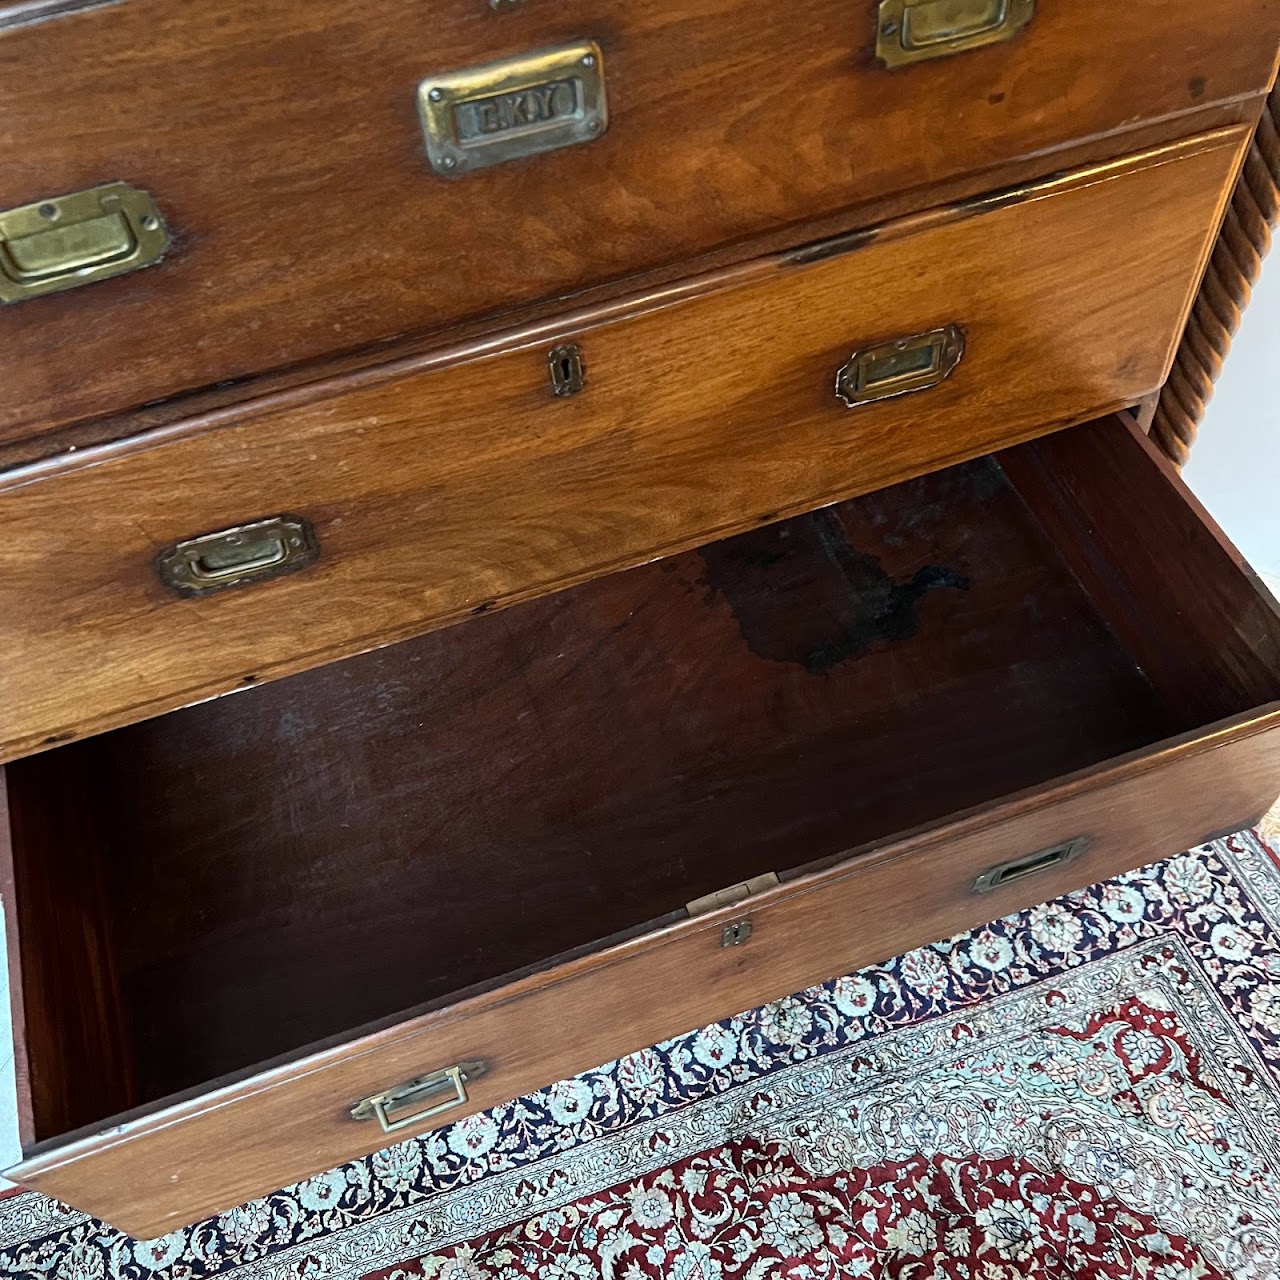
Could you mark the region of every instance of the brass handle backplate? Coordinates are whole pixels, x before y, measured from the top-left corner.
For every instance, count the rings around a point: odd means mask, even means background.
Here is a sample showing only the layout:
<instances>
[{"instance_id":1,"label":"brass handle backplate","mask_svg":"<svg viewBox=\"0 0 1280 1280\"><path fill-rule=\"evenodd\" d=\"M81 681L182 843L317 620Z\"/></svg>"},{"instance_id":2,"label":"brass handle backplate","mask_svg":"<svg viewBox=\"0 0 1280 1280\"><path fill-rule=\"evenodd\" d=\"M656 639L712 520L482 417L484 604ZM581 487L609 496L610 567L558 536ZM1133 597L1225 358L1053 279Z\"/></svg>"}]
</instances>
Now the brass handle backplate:
<instances>
[{"instance_id":1,"label":"brass handle backplate","mask_svg":"<svg viewBox=\"0 0 1280 1280\"><path fill-rule=\"evenodd\" d=\"M985 893L1048 869L1064 865L1074 860L1087 850L1091 842L1088 837L1079 837L1070 841L1034 852L995 866L977 876L972 890L977 893Z\"/></svg>"},{"instance_id":2,"label":"brass handle backplate","mask_svg":"<svg viewBox=\"0 0 1280 1280\"><path fill-rule=\"evenodd\" d=\"M1012 39L1034 16L1036 0L882 0L879 10L876 49L876 56L891 69Z\"/></svg>"},{"instance_id":3,"label":"brass handle backplate","mask_svg":"<svg viewBox=\"0 0 1280 1280\"><path fill-rule=\"evenodd\" d=\"M351 1108L349 1114L356 1120L376 1119L386 1134L413 1126L468 1102L467 1083L482 1076L488 1068L484 1061L457 1064L437 1072L408 1081L384 1092L363 1099Z\"/></svg>"},{"instance_id":4,"label":"brass handle backplate","mask_svg":"<svg viewBox=\"0 0 1280 1280\"><path fill-rule=\"evenodd\" d=\"M836 374L836 394L850 408L935 386L949 377L963 357L965 346L964 331L955 325L948 325L938 329L856 349Z\"/></svg>"},{"instance_id":5,"label":"brass handle backplate","mask_svg":"<svg viewBox=\"0 0 1280 1280\"><path fill-rule=\"evenodd\" d=\"M230 528L181 541L161 554L156 561L157 572L166 586L184 596L196 596L273 577L302 568L318 556L318 544L311 524L304 517L284 515Z\"/></svg>"},{"instance_id":6,"label":"brass handle backplate","mask_svg":"<svg viewBox=\"0 0 1280 1280\"><path fill-rule=\"evenodd\" d=\"M118 182L0 212L0 302L11 303L79 286L131 272L158 262L171 243L165 223L149 194L126 183Z\"/></svg>"}]
</instances>

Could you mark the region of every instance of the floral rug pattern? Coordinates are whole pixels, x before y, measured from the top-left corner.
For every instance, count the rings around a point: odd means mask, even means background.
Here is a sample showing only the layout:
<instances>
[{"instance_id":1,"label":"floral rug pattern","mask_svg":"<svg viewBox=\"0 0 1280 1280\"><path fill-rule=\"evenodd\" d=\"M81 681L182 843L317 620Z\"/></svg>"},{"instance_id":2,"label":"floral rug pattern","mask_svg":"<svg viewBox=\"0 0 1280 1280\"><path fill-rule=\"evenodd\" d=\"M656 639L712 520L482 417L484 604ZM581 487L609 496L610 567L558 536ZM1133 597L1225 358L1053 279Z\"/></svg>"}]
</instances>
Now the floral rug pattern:
<instances>
[{"instance_id":1,"label":"floral rug pattern","mask_svg":"<svg viewBox=\"0 0 1280 1280\"><path fill-rule=\"evenodd\" d=\"M0 1200L0 1275L18 1280L525 1280L659 1280L819 1280L824 1277L983 1280L1069 1276L1280 1280L1280 868L1258 833L1242 833L698 1031L331 1172L156 1241L138 1242L29 1192Z\"/></svg>"}]
</instances>

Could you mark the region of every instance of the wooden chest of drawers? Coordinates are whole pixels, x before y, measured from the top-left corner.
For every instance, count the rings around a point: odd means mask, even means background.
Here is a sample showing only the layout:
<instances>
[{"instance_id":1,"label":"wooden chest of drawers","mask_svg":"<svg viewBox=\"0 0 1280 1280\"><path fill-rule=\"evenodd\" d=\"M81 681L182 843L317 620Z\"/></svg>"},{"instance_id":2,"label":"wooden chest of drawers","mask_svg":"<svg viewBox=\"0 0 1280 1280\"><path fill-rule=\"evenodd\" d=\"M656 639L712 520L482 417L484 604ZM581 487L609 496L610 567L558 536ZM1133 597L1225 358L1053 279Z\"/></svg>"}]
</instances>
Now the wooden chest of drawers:
<instances>
[{"instance_id":1,"label":"wooden chest of drawers","mask_svg":"<svg viewBox=\"0 0 1280 1280\"><path fill-rule=\"evenodd\" d=\"M122 0L77 11L73 0L56 20L17 24L31 4L0 4L0 111L7 146L2 207L23 206L120 179L150 194L173 242L160 266L83 291L42 295L0 312L0 347L7 353L0 444L215 384L314 364L323 357L433 333L649 270L682 277L697 253L741 261L759 254L761 237L816 238L806 221L854 227L1254 117L1273 73L1280 0L1190 0L1037 0L939 0L908 6L939 35L920 60L889 66L904 37L880 34L881 23L902 23L902 0L599 0L490 6L487 0L309 0L263 6L240 0ZM528 84L601 81L606 102L590 142L455 177L432 168L424 146L417 99L455 73L537 53L590 46L599 52L594 68L531 67ZM1009 39L975 43L971 34L992 28Z\"/></svg>"},{"instance_id":2,"label":"wooden chest of drawers","mask_svg":"<svg viewBox=\"0 0 1280 1280\"><path fill-rule=\"evenodd\" d=\"M1198 5L997 0L596 3L565 9L442 2L426 48L403 5L105 5L0 5L1 106L19 144L0 225L4 391L0 412L0 846L20 1068L24 1162L10 1175L142 1236L158 1233L674 1034L1161 856L1256 817L1280 791L1280 612L1125 412L1162 385L1276 63L1280 17L1274 0L1233 0L1209 22Z\"/></svg>"}]
</instances>

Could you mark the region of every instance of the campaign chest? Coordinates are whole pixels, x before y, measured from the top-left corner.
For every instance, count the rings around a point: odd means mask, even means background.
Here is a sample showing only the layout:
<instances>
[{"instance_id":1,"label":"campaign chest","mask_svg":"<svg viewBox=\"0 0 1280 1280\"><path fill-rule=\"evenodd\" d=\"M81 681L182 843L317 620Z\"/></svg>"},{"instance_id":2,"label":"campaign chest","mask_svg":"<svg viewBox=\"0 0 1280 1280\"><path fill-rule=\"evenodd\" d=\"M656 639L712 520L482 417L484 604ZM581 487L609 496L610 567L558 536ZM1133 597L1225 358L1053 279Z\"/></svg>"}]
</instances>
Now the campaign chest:
<instances>
[{"instance_id":1,"label":"campaign chest","mask_svg":"<svg viewBox=\"0 0 1280 1280\"><path fill-rule=\"evenodd\" d=\"M1280 34L1275 0L1115 4L1060 0L711 0L294 4L0 4L0 114L12 144L0 209L0 845L19 1062L24 1160L10 1176L146 1237L671 1036L1165 855L1257 817L1280 791L1280 612L1143 432L1134 410L1163 386L1274 74Z\"/></svg>"}]
</instances>

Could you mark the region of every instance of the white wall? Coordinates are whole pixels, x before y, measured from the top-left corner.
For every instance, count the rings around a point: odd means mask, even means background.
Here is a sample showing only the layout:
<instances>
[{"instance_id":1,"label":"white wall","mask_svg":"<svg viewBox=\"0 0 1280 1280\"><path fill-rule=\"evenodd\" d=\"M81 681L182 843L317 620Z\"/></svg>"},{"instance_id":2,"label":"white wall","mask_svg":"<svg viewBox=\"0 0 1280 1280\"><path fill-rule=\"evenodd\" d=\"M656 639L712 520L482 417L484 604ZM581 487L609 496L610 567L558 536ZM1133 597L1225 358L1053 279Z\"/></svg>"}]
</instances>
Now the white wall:
<instances>
[{"instance_id":1,"label":"white wall","mask_svg":"<svg viewBox=\"0 0 1280 1280\"><path fill-rule=\"evenodd\" d=\"M1280 583L1280 249L1279 245L1266 267L1242 324L1184 472L1189 485L1253 565L1276 590Z\"/></svg>"}]
</instances>

